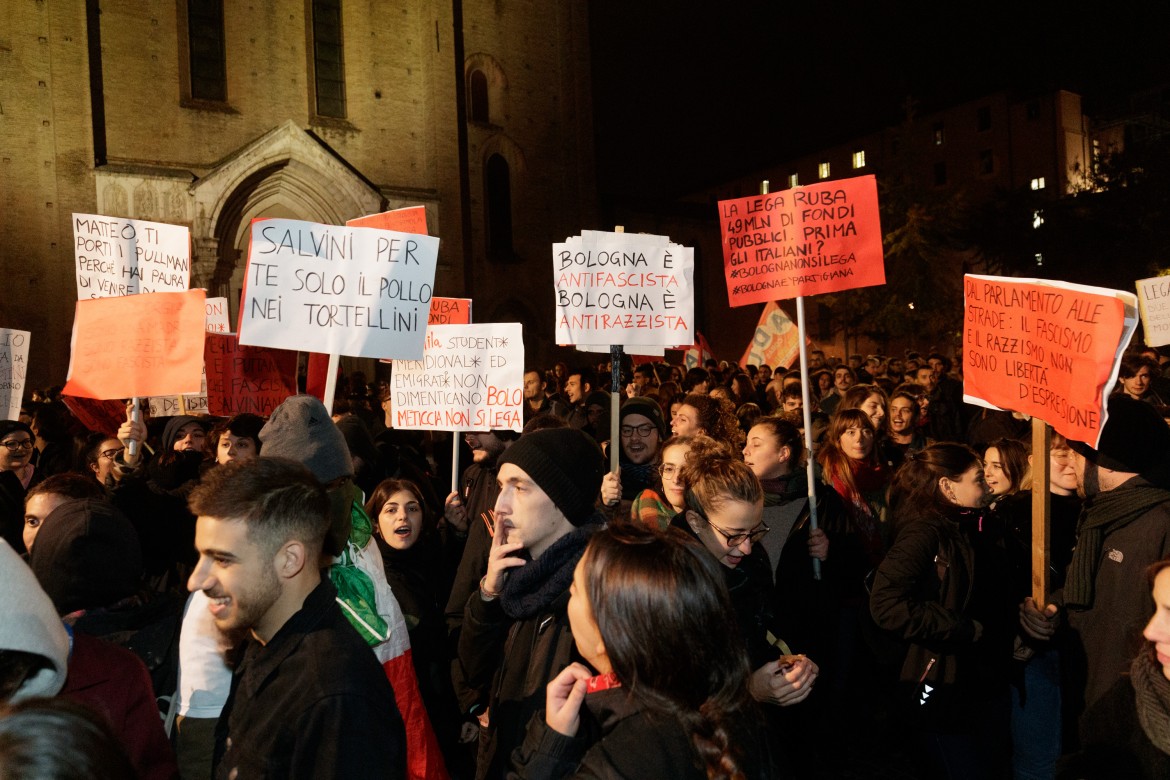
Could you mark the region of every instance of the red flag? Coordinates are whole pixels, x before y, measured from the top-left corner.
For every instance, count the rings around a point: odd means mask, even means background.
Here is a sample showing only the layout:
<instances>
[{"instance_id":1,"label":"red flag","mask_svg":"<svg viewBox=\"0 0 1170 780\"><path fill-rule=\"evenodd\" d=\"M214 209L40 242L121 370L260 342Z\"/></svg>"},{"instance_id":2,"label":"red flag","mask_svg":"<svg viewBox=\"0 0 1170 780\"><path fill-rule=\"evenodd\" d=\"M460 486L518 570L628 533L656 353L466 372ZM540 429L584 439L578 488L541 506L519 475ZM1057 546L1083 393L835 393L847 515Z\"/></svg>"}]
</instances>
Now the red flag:
<instances>
[{"instance_id":1,"label":"red flag","mask_svg":"<svg viewBox=\"0 0 1170 780\"><path fill-rule=\"evenodd\" d=\"M775 368L783 368L792 364L799 357L800 334L796 324L785 313L775 301L770 301L764 308L752 338L739 362L740 366L746 368L747 364L766 365Z\"/></svg>"},{"instance_id":2,"label":"red flag","mask_svg":"<svg viewBox=\"0 0 1170 780\"><path fill-rule=\"evenodd\" d=\"M702 367L707 359L714 359L714 355L706 339L700 332L696 330L696 342L685 351L684 356L684 364L686 368Z\"/></svg>"}]
</instances>

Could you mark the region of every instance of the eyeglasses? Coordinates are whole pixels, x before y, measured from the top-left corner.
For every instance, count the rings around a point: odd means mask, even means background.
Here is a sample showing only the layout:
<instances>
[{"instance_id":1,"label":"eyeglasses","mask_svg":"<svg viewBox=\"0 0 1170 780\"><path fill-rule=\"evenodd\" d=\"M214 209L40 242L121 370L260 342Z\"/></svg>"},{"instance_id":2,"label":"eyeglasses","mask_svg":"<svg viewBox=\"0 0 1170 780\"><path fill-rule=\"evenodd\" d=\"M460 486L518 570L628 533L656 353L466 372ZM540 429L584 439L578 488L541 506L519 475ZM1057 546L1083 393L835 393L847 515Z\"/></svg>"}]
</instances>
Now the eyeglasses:
<instances>
[{"instance_id":1,"label":"eyeglasses","mask_svg":"<svg viewBox=\"0 0 1170 780\"><path fill-rule=\"evenodd\" d=\"M104 450L100 452L100 456L107 459L112 460L119 454L124 451L124 447L114 448L115 449Z\"/></svg>"},{"instance_id":2,"label":"eyeglasses","mask_svg":"<svg viewBox=\"0 0 1170 780\"><path fill-rule=\"evenodd\" d=\"M622 436L630 437L636 433L638 437L643 438L647 437L656 429L654 425L650 424L643 424L636 426L624 425L620 426L620 432Z\"/></svg>"},{"instance_id":3,"label":"eyeglasses","mask_svg":"<svg viewBox=\"0 0 1170 780\"><path fill-rule=\"evenodd\" d=\"M722 536L729 547L735 547L747 540L754 544L772 529L764 523L762 523L750 532L729 532L719 528L708 520L708 525Z\"/></svg>"},{"instance_id":4,"label":"eyeglasses","mask_svg":"<svg viewBox=\"0 0 1170 780\"><path fill-rule=\"evenodd\" d=\"M657 470L660 476L667 478L673 478L681 473L682 467L672 464L663 463L658 466Z\"/></svg>"},{"instance_id":5,"label":"eyeglasses","mask_svg":"<svg viewBox=\"0 0 1170 780\"><path fill-rule=\"evenodd\" d=\"M32 439L25 439L23 440L12 440L1 442L0 443L10 451L15 452L22 450L32 450L34 446Z\"/></svg>"}]
</instances>

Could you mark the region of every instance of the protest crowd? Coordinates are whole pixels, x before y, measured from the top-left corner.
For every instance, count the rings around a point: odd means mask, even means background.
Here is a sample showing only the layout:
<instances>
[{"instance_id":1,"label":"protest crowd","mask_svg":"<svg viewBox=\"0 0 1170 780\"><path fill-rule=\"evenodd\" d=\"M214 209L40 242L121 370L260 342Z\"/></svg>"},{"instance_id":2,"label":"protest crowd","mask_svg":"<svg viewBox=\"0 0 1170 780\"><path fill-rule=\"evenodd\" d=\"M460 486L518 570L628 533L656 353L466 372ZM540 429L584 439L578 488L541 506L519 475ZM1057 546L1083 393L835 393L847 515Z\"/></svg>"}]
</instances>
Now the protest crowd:
<instances>
[{"instance_id":1,"label":"protest crowd","mask_svg":"<svg viewBox=\"0 0 1170 780\"><path fill-rule=\"evenodd\" d=\"M33 393L17 421L0 421L0 777L173 778L744 778L1170 778L1170 444L1168 359L1149 349L1125 355L1097 446L1051 434L1049 452L1032 452L1031 419L964 403L962 375L946 354L809 356L807 377L796 366L621 364L621 404L612 407L611 365L531 367L524 375L523 429L440 432L395 429L390 383L342 375L330 410L311 394L291 395L268 415L140 417L131 414L89 431L52 390ZM1032 493L1047 490L1051 504L1048 604L1032 600ZM1048 485L1032 483L1038 459L1048 459ZM805 397L810 400L812 452L805 447Z\"/></svg>"}]
</instances>

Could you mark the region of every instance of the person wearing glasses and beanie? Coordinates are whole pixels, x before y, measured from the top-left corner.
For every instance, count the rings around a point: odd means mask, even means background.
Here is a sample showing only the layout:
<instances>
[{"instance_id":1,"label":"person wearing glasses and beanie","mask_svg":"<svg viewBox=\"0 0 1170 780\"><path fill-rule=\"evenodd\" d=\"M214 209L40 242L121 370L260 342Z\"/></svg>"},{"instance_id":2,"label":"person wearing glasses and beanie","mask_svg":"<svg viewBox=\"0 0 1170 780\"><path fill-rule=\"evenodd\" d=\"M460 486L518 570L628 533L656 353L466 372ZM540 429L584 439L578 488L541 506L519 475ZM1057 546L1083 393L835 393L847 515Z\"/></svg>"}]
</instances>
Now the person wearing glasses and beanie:
<instances>
[{"instance_id":1,"label":"person wearing glasses and beanie","mask_svg":"<svg viewBox=\"0 0 1170 780\"><path fill-rule=\"evenodd\" d=\"M619 432L620 439L619 460L619 471L606 473L602 485L602 501L608 507L616 507L617 516L629 516L631 502L643 492L655 484L661 445L666 437L666 425L660 405L648 397L636 396L626 400L621 406ZM609 457L611 441L602 446L605 456Z\"/></svg>"},{"instance_id":2,"label":"person wearing glasses and beanie","mask_svg":"<svg viewBox=\"0 0 1170 780\"><path fill-rule=\"evenodd\" d=\"M24 502L27 492L40 478L31 459L35 440L31 429L27 424L17 421L0 421L0 536L5 540L19 553L25 553L25 548L22 539Z\"/></svg>"}]
</instances>

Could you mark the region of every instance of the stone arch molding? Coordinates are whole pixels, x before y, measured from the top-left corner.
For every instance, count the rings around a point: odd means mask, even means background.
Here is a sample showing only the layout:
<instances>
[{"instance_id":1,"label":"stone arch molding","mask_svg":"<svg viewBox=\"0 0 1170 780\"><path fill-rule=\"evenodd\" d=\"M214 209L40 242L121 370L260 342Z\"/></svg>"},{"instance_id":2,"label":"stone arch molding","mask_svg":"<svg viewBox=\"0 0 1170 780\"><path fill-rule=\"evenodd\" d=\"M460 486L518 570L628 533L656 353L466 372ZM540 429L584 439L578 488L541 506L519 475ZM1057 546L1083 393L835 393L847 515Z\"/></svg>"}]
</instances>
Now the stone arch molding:
<instances>
[{"instance_id":1,"label":"stone arch molding","mask_svg":"<svg viewBox=\"0 0 1170 780\"><path fill-rule=\"evenodd\" d=\"M290 119L232 153L207 174L190 185L195 214L192 235L194 245L193 282L215 291L232 275L239 258L237 248L251 218L266 213L277 213L300 219L331 224L343 224L346 220L380 211L384 203L382 194L319 142Z\"/></svg>"},{"instance_id":2,"label":"stone arch molding","mask_svg":"<svg viewBox=\"0 0 1170 780\"><path fill-rule=\"evenodd\" d=\"M508 88L507 76L498 60L490 54L478 52L468 55L465 59L464 75L465 83L470 84L471 73L478 70L483 73L487 80L488 96L488 115L490 123L496 125L502 125L505 114L504 107L504 96Z\"/></svg>"},{"instance_id":3,"label":"stone arch molding","mask_svg":"<svg viewBox=\"0 0 1170 780\"><path fill-rule=\"evenodd\" d=\"M480 158L481 166L485 169L488 160L494 155L498 154L507 162L512 176L522 175L526 170L526 159L522 147L510 137L502 133L497 133L488 138L480 147Z\"/></svg>"}]
</instances>

